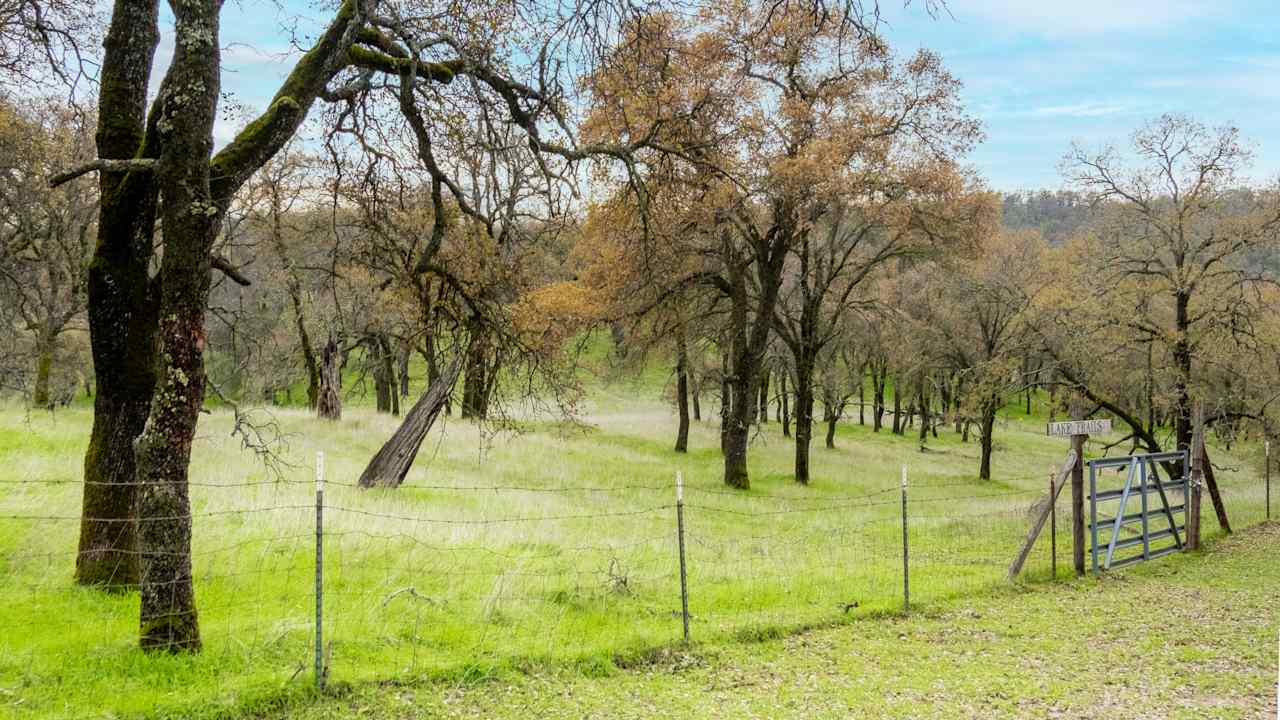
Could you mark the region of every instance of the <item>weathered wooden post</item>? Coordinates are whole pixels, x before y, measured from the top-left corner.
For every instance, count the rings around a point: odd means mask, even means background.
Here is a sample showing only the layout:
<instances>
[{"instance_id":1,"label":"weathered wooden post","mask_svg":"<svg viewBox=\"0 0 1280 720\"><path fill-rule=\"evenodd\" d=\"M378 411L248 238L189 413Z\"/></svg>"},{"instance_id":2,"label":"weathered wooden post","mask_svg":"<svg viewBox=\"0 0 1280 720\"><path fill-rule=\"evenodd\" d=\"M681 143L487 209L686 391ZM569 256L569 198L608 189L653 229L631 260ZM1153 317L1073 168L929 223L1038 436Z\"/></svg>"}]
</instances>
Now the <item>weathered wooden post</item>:
<instances>
[{"instance_id":1,"label":"weathered wooden post","mask_svg":"<svg viewBox=\"0 0 1280 720\"><path fill-rule=\"evenodd\" d=\"M1265 468L1265 490L1266 520L1271 520L1271 465L1270 438L1264 440Z\"/></svg>"},{"instance_id":2,"label":"weathered wooden post","mask_svg":"<svg viewBox=\"0 0 1280 720\"><path fill-rule=\"evenodd\" d=\"M1047 427L1047 435L1055 437L1070 437L1075 461L1071 469L1073 565L1077 576L1083 576L1085 569L1084 494L1084 446L1090 434L1099 434L1111 431L1111 422L1108 418L1098 420L1077 420L1049 423ZM1073 415L1078 414L1078 410L1073 409Z\"/></svg>"}]
</instances>

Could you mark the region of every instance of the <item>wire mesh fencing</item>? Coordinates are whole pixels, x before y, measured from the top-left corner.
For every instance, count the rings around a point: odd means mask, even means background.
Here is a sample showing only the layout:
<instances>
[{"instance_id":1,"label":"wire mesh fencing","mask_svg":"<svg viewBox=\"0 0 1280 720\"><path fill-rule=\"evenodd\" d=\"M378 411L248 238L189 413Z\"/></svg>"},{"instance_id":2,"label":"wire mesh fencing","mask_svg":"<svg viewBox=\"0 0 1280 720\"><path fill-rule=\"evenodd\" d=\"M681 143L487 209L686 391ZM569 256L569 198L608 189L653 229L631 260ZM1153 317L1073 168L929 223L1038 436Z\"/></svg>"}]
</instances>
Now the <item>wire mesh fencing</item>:
<instances>
[{"instance_id":1,"label":"wire mesh fencing","mask_svg":"<svg viewBox=\"0 0 1280 720\"><path fill-rule=\"evenodd\" d=\"M794 486L764 492L728 489L714 477L687 478L678 496L676 473L639 482L562 485L417 484L367 491L344 477L326 477L322 496L308 480L192 484L192 568L204 645L199 661L231 692L254 679L278 682L314 674L350 680L448 674L483 675L497 668L549 662L625 664L683 640L685 623L694 642L746 640L969 598L1001 584L1050 485L1047 472L992 483L913 478L908 467L902 476L862 479L856 487ZM137 594L107 596L69 585L76 558L81 482L21 481L0 485L0 690L20 695L25 687L54 687L79 672L109 683L123 663L137 662ZM1057 502L1019 577L1023 582L1071 574L1069 490ZM1219 472L1219 484L1236 530L1265 518L1265 487L1252 477ZM1216 529L1206 506L1206 533Z\"/></svg>"}]
</instances>

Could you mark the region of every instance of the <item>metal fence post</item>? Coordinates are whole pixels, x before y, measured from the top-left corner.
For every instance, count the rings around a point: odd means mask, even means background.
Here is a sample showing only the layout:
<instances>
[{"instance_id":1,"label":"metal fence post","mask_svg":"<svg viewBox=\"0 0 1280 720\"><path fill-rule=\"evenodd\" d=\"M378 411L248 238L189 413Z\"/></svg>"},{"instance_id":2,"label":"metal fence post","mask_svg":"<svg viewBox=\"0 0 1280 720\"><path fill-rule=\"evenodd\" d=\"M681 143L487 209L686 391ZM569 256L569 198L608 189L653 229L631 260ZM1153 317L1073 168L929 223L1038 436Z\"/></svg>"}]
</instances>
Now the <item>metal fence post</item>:
<instances>
[{"instance_id":1,"label":"metal fence post","mask_svg":"<svg viewBox=\"0 0 1280 720\"><path fill-rule=\"evenodd\" d=\"M690 638L688 599L684 528L683 497L683 479L681 471L677 471L676 478L676 502L681 594L682 608L683 636L684 642L688 643Z\"/></svg>"},{"instance_id":2,"label":"metal fence post","mask_svg":"<svg viewBox=\"0 0 1280 720\"><path fill-rule=\"evenodd\" d=\"M1264 441L1265 463L1265 472L1266 520L1271 520L1271 463L1270 442L1269 438Z\"/></svg>"},{"instance_id":3,"label":"metal fence post","mask_svg":"<svg viewBox=\"0 0 1280 720\"><path fill-rule=\"evenodd\" d=\"M903 576L904 612L909 612L909 552L907 498L907 466L903 463L901 473L902 544L903 560Z\"/></svg>"},{"instance_id":4,"label":"metal fence post","mask_svg":"<svg viewBox=\"0 0 1280 720\"><path fill-rule=\"evenodd\" d=\"M315 616L314 681L317 688L323 690L325 685L327 670L324 665L323 652L322 618L323 604L323 503L324 481L324 451L317 451L315 471Z\"/></svg>"}]
</instances>

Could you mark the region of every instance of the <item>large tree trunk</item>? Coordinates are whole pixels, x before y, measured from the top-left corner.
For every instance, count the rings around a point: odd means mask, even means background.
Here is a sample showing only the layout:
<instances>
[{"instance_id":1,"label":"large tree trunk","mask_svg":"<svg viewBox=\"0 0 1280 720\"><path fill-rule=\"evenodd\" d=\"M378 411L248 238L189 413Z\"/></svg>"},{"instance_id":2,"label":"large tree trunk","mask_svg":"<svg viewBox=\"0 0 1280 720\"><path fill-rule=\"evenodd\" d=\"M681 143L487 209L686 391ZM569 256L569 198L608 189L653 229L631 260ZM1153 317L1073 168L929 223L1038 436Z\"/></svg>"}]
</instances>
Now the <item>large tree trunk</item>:
<instances>
[{"instance_id":1,"label":"large tree trunk","mask_svg":"<svg viewBox=\"0 0 1280 720\"><path fill-rule=\"evenodd\" d=\"M99 218L94 256L87 273L88 324L97 389L90 440L85 454L82 515L75 572L76 583L116 590L136 587L139 579L136 512L137 494L134 442L145 425L155 385L155 339L158 310L149 276L156 207L156 185L148 172L101 172L99 176ZM99 87L100 108L96 138L98 156L109 160L138 157L145 133L146 103L152 58L159 39L157 0L117 0L106 38ZM148 146L142 156L154 158L155 146Z\"/></svg>"},{"instance_id":2,"label":"large tree trunk","mask_svg":"<svg viewBox=\"0 0 1280 720\"><path fill-rule=\"evenodd\" d=\"M675 448L675 452L687 452L689 428L690 424L687 369L688 363L686 346L683 331L677 335L676 394L676 400L678 412L678 427Z\"/></svg>"},{"instance_id":3,"label":"large tree trunk","mask_svg":"<svg viewBox=\"0 0 1280 720\"><path fill-rule=\"evenodd\" d=\"M450 364L443 374L435 379L406 415L402 424L371 460L359 478L358 485L363 488L382 487L395 488L401 485L413 463L424 439L438 416L459 375L465 353L460 353Z\"/></svg>"},{"instance_id":4,"label":"large tree trunk","mask_svg":"<svg viewBox=\"0 0 1280 720\"><path fill-rule=\"evenodd\" d=\"M979 478L985 480L991 480L991 464L993 444L993 437L997 406L995 402L988 401L983 407L981 422L981 454Z\"/></svg>"},{"instance_id":5,"label":"large tree trunk","mask_svg":"<svg viewBox=\"0 0 1280 720\"><path fill-rule=\"evenodd\" d=\"M321 353L319 392L317 400L316 411L319 418L331 420L340 420L342 411L341 396L341 355L335 337L331 333Z\"/></svg>"},{"instance_id":6,"label":"large tree trunk","mask_svg":"<svg viewBox=\"0 0 1280 720\"><path fill-rule=\"evenodd\" d=\"M812 433L814 401L813 384L813 368L812 359L802 353L796 360L795 393L795 463L794 467L795 481L801 484L808 484L810 478L809 467L809 452Z\"/></svg>"},{"instance_id":7,"label":"large tree trunk","mask_svg":"<svg viewBox=\"0 0 1280 720\"><path fill-rule=\"evenodd\" d=\"M156 171L161 190L165 243L160 270L160 315L158 335L161 370L146 425L137 442L137 476L139 484L139 549L141 557L140 640L143 649L174 652L200 649L201 642L191 572L191 513L188 492L190 454L205 390L204 362L205 314L210 284L211 252L226 204L210 195L210 160L219 84L218 6L213 3L174 4L175 22L181 33L198 27L212 38L177 43L159 103L172 106L164 116L171 125L165 137L166 148ZM186 94L184 88L205 88L204 92Z\"/></svg>"}]
</instances>

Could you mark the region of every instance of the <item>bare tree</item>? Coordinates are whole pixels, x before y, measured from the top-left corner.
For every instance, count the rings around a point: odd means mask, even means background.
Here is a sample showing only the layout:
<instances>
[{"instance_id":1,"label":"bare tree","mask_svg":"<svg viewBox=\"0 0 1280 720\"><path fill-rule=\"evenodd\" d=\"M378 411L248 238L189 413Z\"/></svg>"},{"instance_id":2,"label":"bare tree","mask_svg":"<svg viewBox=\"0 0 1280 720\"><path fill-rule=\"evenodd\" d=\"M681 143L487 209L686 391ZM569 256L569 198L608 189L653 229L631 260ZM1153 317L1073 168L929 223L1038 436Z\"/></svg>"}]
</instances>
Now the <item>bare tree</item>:
<instances>
[{"instance_id":1,"label":"bare tree","mask_svg":"<svg viewBox=\"0 0 1280 720\"><path fill-rule=\"evenodd\" d=\"M1240 192L1239 187L1252 156L1235 127L1210 128L1187 116L1164 115L1137 129L1126 152L1109 145L1096 151L1074 146L1062 165L1068 180L1103 206L1104 216L1097 229L1094 283L1098 296L1129 297L1113 306L1124 310L1102 320L1141 342L1153 345L1169 362L1175 447L1191 447L1193 388L1209 343L1249 334L1259 286L1272 281L1242 261L1249 253L1280 240L1280 195L1274 192ZM1135 433L1144 433L1138 418Z\"/></svg>"},{"instance_id":2,"label":"bare tree","mask_svg":"<svg viewBox=\"0 0 1280 720\"><path fill-rule=\"evenodd\" d=\"M0 239L0 281L25 330L33 338L34 380L30 384L32 405L48 408L53 400L50 385L61 337L69 328L83 329L83 314L86 306L85 267L91 255L97 198L92 183L81 179L57 189L48 188L44 180L55 168L68 165L91 153L91 135L84 117L63 103L44 102L25 112L14 105L0 104L0 165Z\"/></svg>"}]
</instances>

